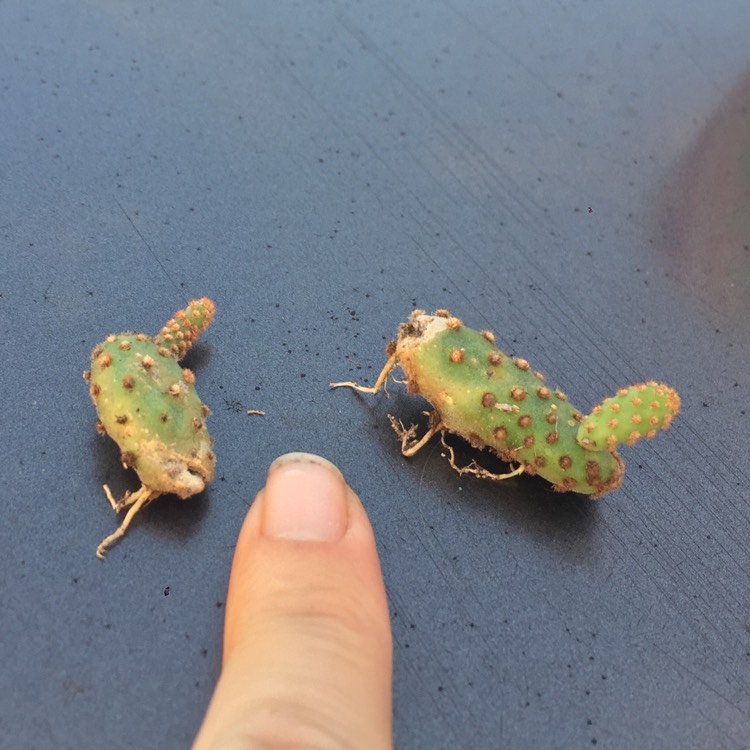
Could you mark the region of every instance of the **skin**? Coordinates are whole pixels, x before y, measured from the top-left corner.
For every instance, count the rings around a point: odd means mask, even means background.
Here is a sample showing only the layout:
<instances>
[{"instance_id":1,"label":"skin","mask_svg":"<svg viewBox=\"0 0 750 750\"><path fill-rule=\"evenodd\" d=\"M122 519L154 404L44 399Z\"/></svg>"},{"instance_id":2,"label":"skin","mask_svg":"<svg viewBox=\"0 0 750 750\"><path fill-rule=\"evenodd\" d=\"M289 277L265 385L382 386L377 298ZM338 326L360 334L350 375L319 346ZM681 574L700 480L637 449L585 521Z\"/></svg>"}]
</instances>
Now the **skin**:
<instances>
[{"instance_id":1,"label":"skin","mask_svg":"<svg viewBox=\"0 0 750 750\"><path fill-rule=\"evenodd\" d=\"M271 465L264 488L258 494L240 531L231 572L227 601L222 671L202 726L193 746L194 750L273 750L285 748L385 750L392 747L391 715L392 642L386 596L372 529L361 503L334 465L311 454L286 454Z\"/></svg>"}]
</instances>

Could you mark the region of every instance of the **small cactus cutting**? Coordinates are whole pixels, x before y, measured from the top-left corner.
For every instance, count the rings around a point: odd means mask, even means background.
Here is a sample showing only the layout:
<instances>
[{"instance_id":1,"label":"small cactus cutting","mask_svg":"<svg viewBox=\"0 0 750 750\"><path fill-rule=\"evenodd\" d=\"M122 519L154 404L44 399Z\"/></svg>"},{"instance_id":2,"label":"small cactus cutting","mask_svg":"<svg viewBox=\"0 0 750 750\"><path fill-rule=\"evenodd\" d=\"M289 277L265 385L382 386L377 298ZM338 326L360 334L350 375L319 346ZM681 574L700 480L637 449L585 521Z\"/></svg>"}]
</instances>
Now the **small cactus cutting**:
<instances>
[{"instance_id":1,"label":"small cactus cutting","mask_svg":"<svg viewBox=\"0 0 750 750\"><path fill-rule=\"evenodd\" d=\"M418 310L400 328L397 340L387 347L388 360L373 387L365 387L352 382L332 383L331 388L346 387L365 393L378 393L397 364L406 374L407 392L422 395L433 407L427 433L417 440L415 427L407 428L390 416L393 427L401 439L403 456L414 456L435 434L440 434L452 465L459 473L499 480L522 474L539 475L551 482L557 492L573 491L598 498L620 486L625 466L616 451L619 444L633 445L639 438L652 438L659 429L666 430L681 407L679 397L673 388L652 381L622 389L585 415L570 405L562 391L549 389L542 374L532 370L526 359L510 357L497 348L492 332L471 330L444 309L430 315ZM453 449L443 441L445 432L457 434L476 448L489 448L514 468L506 474L493 474L474 462L460 469L455 463Z\"/></svg>"},{"instance_id":2,"label":"small cactus cutting","mask_svg":"<svg viewBox=\"0 0 750 750\"><path fill-rule=\"evenodd\" d=\"M215 308L211 299L192 300L185 309L179 311L154 338L141 333L124 333L110 336L93 350L91 369L83 373L99 417L97 432L110 435L120 447L123 467L135 469L143 485L135 492L128 492L117 502L105 484L105 494L115 512L130 508L119 528L101 542L95 553L101 560L111 544L123 536L137 512L162 494L171 493L185 499L202 491L213 479L215 466L213 442L206 428L206 418L210 411L201 401L194 387L195 375L188 369L183 369L178 363L212 322Z\"/></svg>"}]
</instances>

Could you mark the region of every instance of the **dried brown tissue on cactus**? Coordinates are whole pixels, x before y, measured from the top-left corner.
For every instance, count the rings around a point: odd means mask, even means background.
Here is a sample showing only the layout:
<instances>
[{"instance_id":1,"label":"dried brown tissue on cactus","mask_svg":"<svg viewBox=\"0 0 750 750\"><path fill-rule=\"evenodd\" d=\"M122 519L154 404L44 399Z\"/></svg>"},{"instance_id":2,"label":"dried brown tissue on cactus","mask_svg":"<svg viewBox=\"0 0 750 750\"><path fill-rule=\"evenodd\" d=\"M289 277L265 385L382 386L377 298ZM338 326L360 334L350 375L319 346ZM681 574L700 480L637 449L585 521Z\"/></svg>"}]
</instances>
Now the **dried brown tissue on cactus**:
<instances>
[{"instance_id":1,"label":"dried brown tissue on cactus","mask_svg":"<svg viewBox=\"0 0 750 750\"><path fill-rule=\"evenodd\" d=\"M200 492L213 480L215 467L214 445L205 424L210 411L196 393L194 372L178 364L213 321L215 305L209 298L191 300L184 310L179 311L155 336L129 332L112 335L92 350L91 369L83 373L98 414L97 432L110 436L119 445L123 467L136 470L142 485L136 492L127 492L119 501L114 498L108 486L104 485L105 495L116 514L128 509L118 529L102 541L95 552L101 560L109 546L123 536L137 513L162 494L174 494L184 500Z\"/></svg>"},{"instance_id":2,"label":"dried brown tissue on cactus","mask_svg":"<svg viewBox=\"0 0 750 750\"><path fill-rule=\"evenodd\" d=\"M406 374L406 392L424 397L432 407L428 430L418 439L416 430L391 417L391 424L400 438L403 456L412 457L436 435L440 435L452 467L461 473L499 481L525 473L546 478L557 492L577 492L597 499L621 485L625 466L617 451L618 445L629 445L667 429L681 408L678 393L668 385L651 381L621 389L586 415L571 405L563 392L549 387L543 374L533 370L526 359L510 356L498 348L492 332L472 330L445 309L431 315L417 309L399 329L397 339L386 349L387 361L373 386L363 386L351 381L332 383L331 388L347 388L373 395L381 390L397 365ZM457 467L454 452L444 441L445 433L453 433L480 450L489 450L512 467L506 474L494 474L474 461L466 467Z\"/></svg>"}]
</instances>

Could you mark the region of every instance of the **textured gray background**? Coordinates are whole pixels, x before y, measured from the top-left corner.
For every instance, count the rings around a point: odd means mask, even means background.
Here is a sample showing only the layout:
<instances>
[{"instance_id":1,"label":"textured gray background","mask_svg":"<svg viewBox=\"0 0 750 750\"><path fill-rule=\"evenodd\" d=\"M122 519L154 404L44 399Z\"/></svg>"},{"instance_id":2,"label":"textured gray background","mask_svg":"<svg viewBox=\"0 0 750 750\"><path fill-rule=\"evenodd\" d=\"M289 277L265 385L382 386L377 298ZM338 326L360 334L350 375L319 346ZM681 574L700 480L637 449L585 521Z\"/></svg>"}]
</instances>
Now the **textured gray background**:
<instances>
[{"instance_id":1,"label":"textured gray background","mask_svg":"<svg viewBox=\"0 0 750 750\"><path fill-rule=\"evenodd\" d=\"M750 264L748 87L747 0L635 2L439 0L268 2L0 0L0 517L0 748L186 748L197 730L219 669L225 588L236 532L272 458L288 449L317 451L338 463L366 505L377 535L388 590L395 640L395 737L399 748L750 748L750 530L748 434ZM523 477L497 486L455 476L433 445L408 462L401 457L385 414L417 420L425 405L392 387L390 399L327 391L331 379L373 379L382 365L384 345L413 308L448 307L472 326L494 329L503 347L528 359L585 410L622 384L653 377L676 385L685 410L668 435L623 452L629 469L622 488L599 503L552 493L544 481ZM116 525L99 486L106 480L117 494L137 484L119 465L116 447L94 433L95 415L81 377L92 347L112 331L155 330L190 297L206 294L217 300L217 321L189 360L207 404L219 462L218 479L207 493L186 503L164 497L140 516L125 540L101 564L94 548Z\"/></svg>"}]
</instances>

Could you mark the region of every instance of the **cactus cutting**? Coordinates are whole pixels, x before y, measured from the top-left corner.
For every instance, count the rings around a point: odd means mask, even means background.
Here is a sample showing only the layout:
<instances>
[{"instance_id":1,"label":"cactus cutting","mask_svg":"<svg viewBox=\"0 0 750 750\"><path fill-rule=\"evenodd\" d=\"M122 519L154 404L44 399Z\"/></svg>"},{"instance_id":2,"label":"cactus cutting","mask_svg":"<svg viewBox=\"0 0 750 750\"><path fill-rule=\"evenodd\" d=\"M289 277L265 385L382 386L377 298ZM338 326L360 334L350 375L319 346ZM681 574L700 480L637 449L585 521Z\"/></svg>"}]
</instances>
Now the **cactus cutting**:
<instances>
[{"instance_id":1,"label":"cactus cutting","mask_svg":"<svg viewBox=\"0 0 750 750\"><path fill-rule=\"evenodd\" d=\"M136 514L160 495L172 493L184 500L202 491L213 479L215 463L212 440L206 428L206 419L210 412L196 393L194 372L178 364L212 322L215 308L211 299L192 300L185 309L180 311L153 338L141 333L124 333L110 336L93 350L90 370L84 372L84 378L89 384L89 392L99 417L97 432L110 436L120 447L123 467L135 469L141 482L141 488L115 500L106 484L103 490L115 513L129 509L117 531L104 539L95 552L102 560L107 549L124 535Z\"/></svg>"},{"instance_id":2,"label":"cactus cutting","mask_svg":"<svg viewBox=\"0 0 750 750\"><path fill-rule=\"evenodd\" d=\"M674 388L651 381L622 389L585 415L572 406L563 392L549 388L542 373L533 370L525 359L511 357L498 349L492 332L472 330L444 309L430 315L418 310L400 328L397 340L387 347L387 361L375 384L370 388L351 382L331 383L332 388L347 387L363 393L376 393L384 386L393 369L399 365L406 375L407 392L423 396L432 405L427 432L418 440L415 427L406 428L391 416L391 423L400 438L403 456L413 456L436 435L440 435L451 466L461 474L499 480L523 474L538 475L551 482L555 491L583 493L597 499L621 485L625 466L616 449L620 444L631 445L641 438L650 438L668 427L680 410L680 399ZM445 441L445 433L456 434L478 449L489 449L512 467L508 473L494 474L473 461L467 466L457 467L453 449Z\"/></svg>"}]
</instances>

